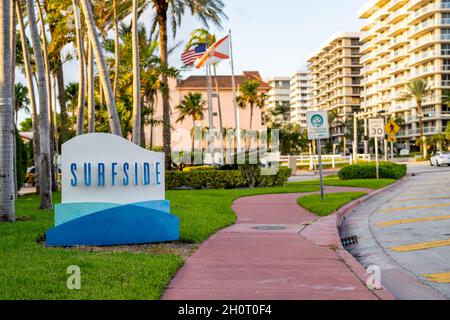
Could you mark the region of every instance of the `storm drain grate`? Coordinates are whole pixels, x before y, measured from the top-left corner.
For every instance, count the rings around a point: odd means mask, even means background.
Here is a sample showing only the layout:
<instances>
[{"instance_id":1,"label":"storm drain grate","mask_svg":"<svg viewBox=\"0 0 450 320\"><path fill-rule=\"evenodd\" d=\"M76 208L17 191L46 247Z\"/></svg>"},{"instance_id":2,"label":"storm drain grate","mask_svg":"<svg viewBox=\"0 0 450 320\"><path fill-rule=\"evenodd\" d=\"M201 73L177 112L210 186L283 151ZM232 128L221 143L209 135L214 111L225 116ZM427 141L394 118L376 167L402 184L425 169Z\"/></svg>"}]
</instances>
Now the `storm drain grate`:
<instances>
[{"instance_id":1,"label":"storm drain grate","mask_svg":"<svg viewBox=\"0 0 450 320\"><path fill-rule=\"evenodd\" d=\"M358 242L357 235L345 238L342 238L341 241L344 247L346 247L357 244Z\"/></svg>"},{"instance_id":2,"label":"storm drain grate","mask_svg":"<svg viewBox=\"0 0 450 320\"><path fill-rule=\"evenodd\" d=\"M259 226L253 227L251 228L255 230L268 231L285 230L288 228L286 226L272 225L266 225L264 226Z\"/></svg>"}]
</instances>

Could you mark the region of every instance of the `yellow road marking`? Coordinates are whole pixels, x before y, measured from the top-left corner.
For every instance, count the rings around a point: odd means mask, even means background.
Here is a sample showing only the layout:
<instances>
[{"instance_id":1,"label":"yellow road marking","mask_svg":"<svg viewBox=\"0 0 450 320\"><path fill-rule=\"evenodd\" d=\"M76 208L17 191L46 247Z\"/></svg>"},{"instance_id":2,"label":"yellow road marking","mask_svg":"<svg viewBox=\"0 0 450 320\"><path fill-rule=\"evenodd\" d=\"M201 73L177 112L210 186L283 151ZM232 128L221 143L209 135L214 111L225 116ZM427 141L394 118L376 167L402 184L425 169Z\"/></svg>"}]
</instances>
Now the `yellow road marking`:
<instances>
[{"instance_id":1,"label":"yellow road marking","mask_svg":"<svg viewBox=\"0 0 450 320\"><path fill-rule=\"evenodd\" d=\"M414 223L422 222L435 221L445 220L450 219L450 215L445 215L447 216L437 216L421 218L405 219L388 221L375 224L379 227L384 227L396 225Z\"/></svg>"},{"instance_id":2,"label":"yellow road marking","mask_svg":"<svg viewBox=\"0 0 450 320\"><path fill-rule=\"evenodd\" d=\"M427 200L444 199L450 199L450 196L437 196L435 197L431 197L413 198L404 198L393 200L390 201L392 202L399 202L416 201Z\"/></svg>"},{"instance_id":3,"label":"yellow road marking","mask_svg":"<svg viewBox=\"0 0 450 320\"><path fill-rule=\"evenodd\" d=\"M436 208L441 207L449 207L450 205L450 203L445 203L443 204L435 204L429 205L411 206L403 207L387 209L378 211L378 213L387 213L391 212L402 211L418 209Z\"/></svg>"},{"instance_id":4,"label":"yellow road marking","mask_svg":"<svg viewBox=\"0 0 450 320\"><path fill-rule=\"evenodd\" d=\"M450 272L446 272L446 273L433 274L423 275L423 277L427 278L428 281L439 283L450 283Z\"/></svg>"},{"instance_id":5,"label":"yellow road marking","mask_svg":"<svg viewBox=\"0 0 450 320\"><path fill-rule=\"evenodd\" d=\"M422 250L439 247L450 246L450 239L446 239L448 240L440 240L434 241L415 244L400 246L391 247L390 249L397 252L406 252L413 251Z\"/></svg>"}]
</instances>

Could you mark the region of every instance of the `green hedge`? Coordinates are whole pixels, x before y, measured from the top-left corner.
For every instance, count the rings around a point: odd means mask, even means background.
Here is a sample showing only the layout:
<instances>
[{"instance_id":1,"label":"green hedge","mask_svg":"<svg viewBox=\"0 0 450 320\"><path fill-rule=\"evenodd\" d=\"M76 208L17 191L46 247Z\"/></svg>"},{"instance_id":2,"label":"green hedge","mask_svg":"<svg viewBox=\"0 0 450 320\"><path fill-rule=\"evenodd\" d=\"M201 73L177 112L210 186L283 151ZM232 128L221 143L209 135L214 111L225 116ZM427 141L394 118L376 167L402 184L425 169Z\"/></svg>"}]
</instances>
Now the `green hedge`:
<instances>
[{"instance_id":1,"label":"green hedge","mask_svg":"<svg viewBox=\"0 0 450 320\"><path fill-rule=\"evenodd\" d=\"M372 179L376 178L376 163L361 163L347 166L341 169L338 174L341 180L368 179ZM385 179L399 179L406 175L407 170L407 166L404 164L398 164L387 162L381 162L379 165L379 177Z\"/></svg>"},{"instance_id":2,"label":"green hedge","mask_svg":"<svg viewBox=\"0 0 450 320\"><path fill-rule=\"evenodd\" d=\"M177 171L172 171L166 172L166 188L170 190L185 188L199 189L203 189L207 188L212 189L227 189L249 187L249 184L247 180L240 170L195 170L187 172ZM289 168L284 167L280 167L278 173L272 176L263 176L258 172L257 177L256 175L257 186L263 187L272 186L279 186L285 184L291 172Z\"/></svg>"},{"instance_id":3,"label":"green hedge","mask_svg":"<svg viewBox=\"0 0 450 320\"><path fill-rule=\"evenodd\" d=\"M183 168L184 173L185 172L198 171L202 171L217 170L217 168L213 166L204 165L202 166L195 166L187 167Z\"/></svg>"}]
</instances>

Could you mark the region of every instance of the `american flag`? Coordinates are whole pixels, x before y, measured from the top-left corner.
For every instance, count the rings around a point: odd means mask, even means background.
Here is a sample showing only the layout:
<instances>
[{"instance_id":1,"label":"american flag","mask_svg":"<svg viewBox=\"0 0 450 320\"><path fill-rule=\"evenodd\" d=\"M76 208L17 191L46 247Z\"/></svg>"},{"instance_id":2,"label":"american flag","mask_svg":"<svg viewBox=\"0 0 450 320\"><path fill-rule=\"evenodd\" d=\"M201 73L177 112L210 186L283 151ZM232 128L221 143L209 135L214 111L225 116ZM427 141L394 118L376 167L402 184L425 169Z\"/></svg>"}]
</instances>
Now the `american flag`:
<instances>
[{"instance_id":1,"label":"american flag","mask_svg":"<svg viewBox=\"0 0 450 320\"><path fill-rule=\"evenodd\" d=\"M182 61L184 65L189 66L193 65L197 58L201 58L205 53L207 49L205 44L201 44L197 46L192 48L182 53L181 58Z\"/></svg>"}]
</instances>

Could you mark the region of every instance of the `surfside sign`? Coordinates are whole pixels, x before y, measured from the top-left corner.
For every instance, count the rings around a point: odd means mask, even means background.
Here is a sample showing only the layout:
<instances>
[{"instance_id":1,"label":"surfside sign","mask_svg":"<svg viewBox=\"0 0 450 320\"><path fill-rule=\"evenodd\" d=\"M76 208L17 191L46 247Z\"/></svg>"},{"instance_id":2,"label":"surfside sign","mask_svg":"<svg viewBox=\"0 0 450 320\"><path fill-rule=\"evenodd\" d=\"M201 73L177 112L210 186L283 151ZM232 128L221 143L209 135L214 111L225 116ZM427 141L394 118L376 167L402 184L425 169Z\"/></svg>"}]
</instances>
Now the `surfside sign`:
<instances>
[{"instance_id":1,"label":"surfside sign","mask_svg":"<svg viewBox=\"0 0 450 320\"><path fill-rule=\"evenodd\" d=\"M81 135L65 143L62 147L62 203L55 206L55 227L47 232L45 243L49 246L108 245L134 244L178 240L179 236L179 219L170 213L170 202L165 200L165 181L164 154L143 149L127 140L111 134L97 133Z\"/></svg>"}]
</instances>

